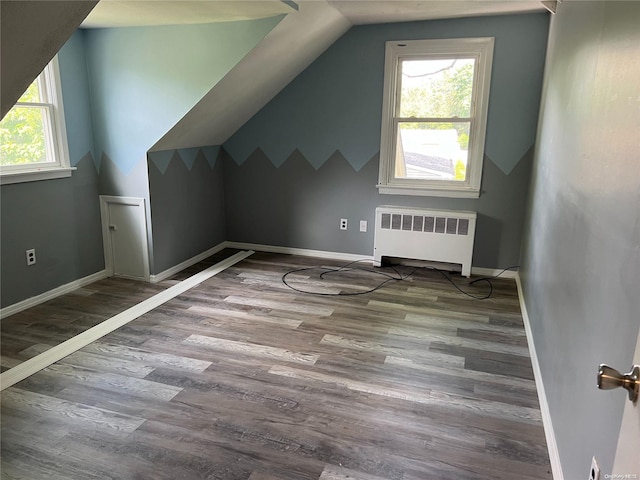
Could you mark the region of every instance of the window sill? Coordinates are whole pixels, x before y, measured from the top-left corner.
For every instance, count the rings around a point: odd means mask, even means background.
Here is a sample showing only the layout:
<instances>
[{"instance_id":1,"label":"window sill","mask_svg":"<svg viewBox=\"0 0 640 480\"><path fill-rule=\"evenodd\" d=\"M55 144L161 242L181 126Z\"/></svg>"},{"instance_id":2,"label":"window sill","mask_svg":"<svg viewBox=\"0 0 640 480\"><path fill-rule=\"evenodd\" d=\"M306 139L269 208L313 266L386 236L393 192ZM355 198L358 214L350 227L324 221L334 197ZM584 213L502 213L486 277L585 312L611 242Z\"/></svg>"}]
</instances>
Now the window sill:
<instances>
[{"instance_id":1,"label":"window sill","mask_svg":"<svg viewBox=\"0 0 640 480\"><path fill-rule=\"evenodd\" d=\"M58 167L54 168L46 168L35 170L24 170L2 171L0 175L0 185L3 185L36 181L56 179L70 177L73 171L76 170L76 167Z\"/></svg>"},{"instance_id":2,"label":"window sill","mask_svg":"<svg viewBox=\"0 0 640 480\"><path fill-rule=\"evenodd\" d=\"M469 188L467 189L462 188L454 189L414 188L416 187L381 185L377 185L380 194L389 195L423 196L454 198L479 198L480 192L477 190Z\"/></svg>"}]
</instances>

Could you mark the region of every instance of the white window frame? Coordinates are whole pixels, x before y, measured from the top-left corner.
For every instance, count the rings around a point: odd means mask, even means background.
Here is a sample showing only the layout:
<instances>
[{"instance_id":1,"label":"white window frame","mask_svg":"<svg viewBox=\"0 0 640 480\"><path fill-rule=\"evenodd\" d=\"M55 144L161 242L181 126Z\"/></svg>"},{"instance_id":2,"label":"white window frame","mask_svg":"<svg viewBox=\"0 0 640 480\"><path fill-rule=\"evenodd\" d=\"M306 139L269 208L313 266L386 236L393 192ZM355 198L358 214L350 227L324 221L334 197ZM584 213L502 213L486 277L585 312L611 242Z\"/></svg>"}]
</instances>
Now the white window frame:
<instances>
[{"instance_id":1,"label":"white window frame","mask_svg":"<svg viewBox=\"0 0 640 480\"><path fill-rule=\"evenodd\" d=\"M379 182L377 186L380 194L414 195L465 198L478 198L480 194L487 117L494 41L494 37L399 41L386 41L383 104L381 137ZM395 178L396 130L399 121L409 121L413 119L402 119L397 114L400 102L400 91L401 59L419 59L464 58L475 58L476 62L473 84L473 95L471 109L467 173L465 181ZM434 119L416 119L424 122Z\"/></svg>"},{"instance_id":2,"label":"white window frame","mask_svg":"<svg viewBox=\"0 0 640 480\"><path fill-rule=\"evenodd\" d=\"M75 168L70 166L69 153L59 68L57 56L56 55L37 78L42 102L36 103L27 103L19 102L15 104L43 108L46 113L44 123L46 148L53 161L45 163L38 163L0 166L0 185L68 177Z\"/></svg>"}]
</instances>

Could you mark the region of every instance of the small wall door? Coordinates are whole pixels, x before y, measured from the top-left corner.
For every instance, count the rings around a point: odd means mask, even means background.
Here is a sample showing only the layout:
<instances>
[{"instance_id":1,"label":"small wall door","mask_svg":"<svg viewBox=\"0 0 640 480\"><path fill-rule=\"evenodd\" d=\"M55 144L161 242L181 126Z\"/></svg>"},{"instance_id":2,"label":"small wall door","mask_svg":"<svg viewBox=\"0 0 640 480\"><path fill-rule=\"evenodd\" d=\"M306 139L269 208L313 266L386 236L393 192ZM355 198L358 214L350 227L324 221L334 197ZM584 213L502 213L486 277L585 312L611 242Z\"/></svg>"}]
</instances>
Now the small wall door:
<instances>
[{"instance_id":1,"label":"small wall door","mask_svg":"<svg viewBox=\"0 0 640 480\"><path fill-rule=\"evenodd\" d=\"M144 198L130 197L100 196L103 235L106 269L110 275L119 276L149 281L149 267L145 205Z\"/></svg>"}]
</instances>

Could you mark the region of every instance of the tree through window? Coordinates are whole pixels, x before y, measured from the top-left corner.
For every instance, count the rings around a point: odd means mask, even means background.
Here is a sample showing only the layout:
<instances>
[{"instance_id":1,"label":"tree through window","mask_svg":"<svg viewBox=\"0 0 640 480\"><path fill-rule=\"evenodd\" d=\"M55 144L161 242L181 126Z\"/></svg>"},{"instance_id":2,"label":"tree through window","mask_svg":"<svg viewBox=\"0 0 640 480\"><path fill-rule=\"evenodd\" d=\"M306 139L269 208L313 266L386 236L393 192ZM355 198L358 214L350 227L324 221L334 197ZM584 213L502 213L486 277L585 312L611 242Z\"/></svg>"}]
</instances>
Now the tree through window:
<instances>
[{"instance_id":1,"label":"tree through window","mask_svg":"<svg viewBox=\"0 0 640 480\"><path fill-rule=\"evenodd\" d=\"M479 191L488 98L492 39L459 39L387 43L380 182L381 193L412 193L426 195L477 196Z\"/></svg>"},{"instance_id":2,"label":"tree through window","mask_svg":"<svg viewBox=\"0 0 640 480\"><path fill-rule=\"evenodd\" d=\"M0 178L3 184L68 176L70 172L67 141L61 92L56 58L55 58L30 85L15 105L0 122Z\"/></svg>"}]
</instances>

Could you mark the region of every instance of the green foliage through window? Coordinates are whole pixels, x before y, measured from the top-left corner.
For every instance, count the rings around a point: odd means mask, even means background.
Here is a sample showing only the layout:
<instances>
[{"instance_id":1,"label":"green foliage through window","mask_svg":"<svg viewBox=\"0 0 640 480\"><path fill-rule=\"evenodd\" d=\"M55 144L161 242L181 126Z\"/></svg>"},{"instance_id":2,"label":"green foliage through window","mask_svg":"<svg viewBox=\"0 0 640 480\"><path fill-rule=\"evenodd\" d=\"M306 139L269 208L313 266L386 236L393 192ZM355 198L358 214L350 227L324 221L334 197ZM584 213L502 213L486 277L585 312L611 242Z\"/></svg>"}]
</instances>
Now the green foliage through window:
<instances>
[{"instance_id":1,"label":"green foliage through window","mask_svg":"<svg viewBox=\"0 0 640 480\"><path fill-rule=\"evenodd\" d=\"M16 105L7 114L0 123L0 162L1 166L39 163L48 161L47 154L45 130L48 112L48 106L26 106L20 103L37 103L41 102L37 79L32 83Z\"/></svg>"},{"instance_id":2,"label":"green foliage through window","mask_svg":"<svg viewBox=\"0 0 640 480\"><path fill-rule=\"evenodd\" d=\"M377 186L381 194L393 194L464 198L477 198L480 194L494 39L490 37L388 41L385 45L385 66L380 151L380 172Z\"/></svg>"},{"instance_id":3,"label":"green foliage through window","mask_svg":"<svg viewBox=\"0 0 640 480\"><path fill-rule=\"evenodd\" d=\"M401 63L402 73L402 79L400 109L400 116L406 118L469 118L471 114L471 104L475 61L471 59L448 59L446 60L406 60ZM469 138L467 133L468 127L466 123L442 122L436 125L432 123L428 125L415 122L404 128L423 129L427 128L444 130L457 129L460 148L464 150L468 149Z\"/></svg>"}]
</instances>

